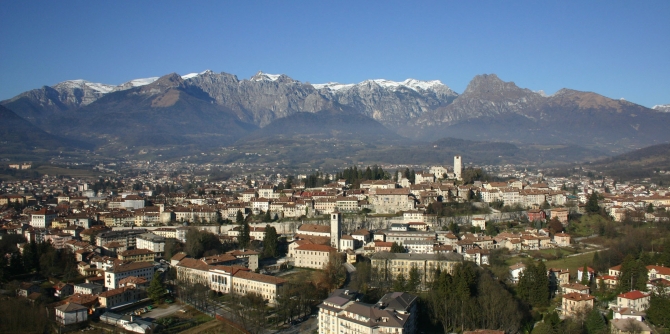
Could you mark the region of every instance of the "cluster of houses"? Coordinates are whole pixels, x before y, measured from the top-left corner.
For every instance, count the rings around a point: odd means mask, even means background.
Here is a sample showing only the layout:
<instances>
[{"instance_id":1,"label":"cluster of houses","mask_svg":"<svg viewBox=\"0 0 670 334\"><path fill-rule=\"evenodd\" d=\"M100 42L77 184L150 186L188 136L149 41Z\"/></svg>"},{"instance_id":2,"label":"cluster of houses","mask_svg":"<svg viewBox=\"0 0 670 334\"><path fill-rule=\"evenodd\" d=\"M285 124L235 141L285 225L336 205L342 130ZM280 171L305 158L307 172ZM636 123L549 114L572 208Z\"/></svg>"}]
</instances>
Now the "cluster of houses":
<instances>
[{"instance_id":1,"label":"cluster of houses","mask_svg":"<svg viewBox=\"0 0 670 334\"><path fill-rule=\"evenodd\" d=\"M621 272L621 265L611 267L605 275L598 275L593 268L587 267L585 272L582 268L577 270L576 282L570 282L570 273L569 269L549 268L548 274L553 294L560 295L561 301L560 314L565 317L573 317L595 307L596 297L591 294L591 286L578 283L586 281L608 289L615 289L618 285ZM617 295L615 300L608 305L614 314L611 323L611 333L628 333L632 325L640 328L642 333L652 333L645 321L646 311L648 309L651 292L670 293L670 268L656 265L650 265L646 267L648 273L647 292L637 290L633 290ZM525 268L525 264L519 263L509 267L511 280L516 283Z\"/></svg>"}]
</instances>

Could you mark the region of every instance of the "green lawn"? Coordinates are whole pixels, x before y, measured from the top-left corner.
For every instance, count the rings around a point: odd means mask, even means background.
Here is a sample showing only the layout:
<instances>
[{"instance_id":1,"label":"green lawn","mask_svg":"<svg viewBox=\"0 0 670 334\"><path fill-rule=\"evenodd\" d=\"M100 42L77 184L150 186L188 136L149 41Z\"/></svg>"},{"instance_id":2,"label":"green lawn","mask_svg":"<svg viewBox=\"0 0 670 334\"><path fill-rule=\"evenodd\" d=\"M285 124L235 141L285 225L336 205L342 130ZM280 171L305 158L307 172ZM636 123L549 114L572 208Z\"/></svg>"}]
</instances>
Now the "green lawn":
<instances>
[{"instance_id":1,"label":"green lawn","mask_svg":"<svg viewBox=\"0 0 670 334\"><path fill-rule=\"evenodd\" d=\"M565 258L549 261L548 260L545 264L547 268L568 268L572 275L576 275L578 268L582 268L586 264L590 264L593 258L594 253L588 253L570 257L563 257Z\"/></svg>"},{"instance_id":2,"label":"green lawn","mask_svg":"<svg viewBox=\"0 0 670 334\"><path fill-rule=\"evenodd\" d=\"M585 263L590 264L592 260L594 253L590 253L568 257L566 256L575 253L575 250L571 249L566 249L560 248L560 250L563 254L563 258L559 259L546 261L544 265L548 268L568 268L572 275L576 275L577 269L582 268ZM511 257L506 260L506 265L513 265L520 262L524 262L530 258L530 255L525 257L521 256L515 256ZM541 250L538 252L554 255L557 249L546 249L545 250Z\"/></svg>"}]
</instances>

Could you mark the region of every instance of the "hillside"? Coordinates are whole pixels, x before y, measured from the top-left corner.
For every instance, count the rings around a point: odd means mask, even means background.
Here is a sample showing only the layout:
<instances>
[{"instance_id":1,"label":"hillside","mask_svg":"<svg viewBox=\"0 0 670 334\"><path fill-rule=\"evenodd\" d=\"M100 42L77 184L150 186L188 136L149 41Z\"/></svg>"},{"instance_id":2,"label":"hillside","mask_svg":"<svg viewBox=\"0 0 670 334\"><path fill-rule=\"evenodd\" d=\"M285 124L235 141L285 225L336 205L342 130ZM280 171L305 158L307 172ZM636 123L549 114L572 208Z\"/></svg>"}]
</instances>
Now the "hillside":
<instances>
[{"instance_id":1,"label":"hillside","mask_svg":"<svg viewBox=\"0 0 670 334\"><path fill-rule=\"evenodd\" d=\"M596 161L585 166L602 172L606 174L627 179L659 176L658 171L670 171L670 143L666 143L647 147L605 159Z\"/></svg>"},{"instance_id":2,"label":"hillside","mask_svg":"<svg viewBox=\"0 0 670 334\"><path fill-rule=\"evenodd\" d=\"M17 115L12 111L0 105L0 142L2 143L0 152L4 157L13 156L22 156L28 154L45 154L47 150L53 153L58 150L75 149L90 149L94 146L78 141L65 139L48 133L40 129Z\"/></svg>"}]
</instances>

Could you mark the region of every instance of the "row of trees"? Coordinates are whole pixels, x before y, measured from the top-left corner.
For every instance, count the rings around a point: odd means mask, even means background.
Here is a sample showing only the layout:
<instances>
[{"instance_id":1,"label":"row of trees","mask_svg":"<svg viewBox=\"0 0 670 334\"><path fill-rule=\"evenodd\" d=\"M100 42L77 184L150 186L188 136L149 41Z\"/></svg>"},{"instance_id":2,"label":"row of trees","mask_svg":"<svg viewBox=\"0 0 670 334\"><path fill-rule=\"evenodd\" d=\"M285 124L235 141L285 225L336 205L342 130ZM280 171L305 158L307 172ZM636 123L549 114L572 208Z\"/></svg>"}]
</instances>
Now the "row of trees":
<instances>
[{"instance_id":1,"label":"row of trees","mask_svg":"<svg viewBox=\"0 0 670 334\"><path fill-rule=\"evenodd\" d=\"M361 182L369 180L386 180L391 179L391 175L376 164L372 166L368 166L365 170L356 168L357 166L346 168L341 171L336 172L334 176L334 180L330 179L328 174L320 172L316 172L307 176L305 180L305 186L308 188L319 187L328 184L333 181L342 179L346 180L348 184L351 184L351 188L359 188Z\"/></svg>"},{"instance_id":2,"label":"row of trees","mask_svg":"<svg viewBox=\"0 0 670 334\"><path fill-rule=\"evenodd\" d=\"M490 272L478 267L473 262L463 262L455 267L453 273L441 272L433 283L431 292L426 298L429 314L432 321L441 324L445 333L458 331L471 330L479 328L497 329L512 333L519 332L523 324L529 320L530 316L527 306L508 291L503 283L495 279Z\"/></svg>"},{"instance_id":3,"label":"row of trees","mask_svg":"<svg viewBox=\"0 0 670 334\"><path fill-rule=\"evenodd\" d=\"M69 281L79 276L76 259L71 250L67 249L55 249L50 242L45 242L39 243L31 242L25 245L23 256L17 249L2 253L10 255L0 257L0 282L5 282L10 280L12 276L32 273L34 272L39 273L46 277L61 277L65 281ZM22 236L6 236L10 239L19 242L26 242Z\"/></svg>"}]
</instances>

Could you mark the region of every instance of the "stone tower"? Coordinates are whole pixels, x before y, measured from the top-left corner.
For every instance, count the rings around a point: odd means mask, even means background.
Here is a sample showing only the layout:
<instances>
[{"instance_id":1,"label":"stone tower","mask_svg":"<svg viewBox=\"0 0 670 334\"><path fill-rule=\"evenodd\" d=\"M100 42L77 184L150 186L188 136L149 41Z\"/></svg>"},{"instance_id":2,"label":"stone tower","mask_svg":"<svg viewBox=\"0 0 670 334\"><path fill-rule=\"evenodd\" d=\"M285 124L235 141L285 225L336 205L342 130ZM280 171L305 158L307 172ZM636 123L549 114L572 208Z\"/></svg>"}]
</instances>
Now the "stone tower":
<instances>
[{"instance_id":1,"label":"stone tower","mask_svg":"<svg viewBox=\"0 0 670 334\"><path fill-rule=\"evenodd\" d=\"M331 246L339 251L340 251L340 240L341 236L342 214L336 211L331 214L330 225L331 233L330 231L331 242Z\"/></svg>"},{"instance_id":2,"label":"stone tower","mask_svg":"<svg viewBox=\"0 0 670 334\"><path fill-rule=\"evenodd\" d=\"M455 156L454 157L454 173L457 180L461 180L462 178L462 174L461 176L462 170L462 163L461 156L459 155Z\"/></svg>"}]
</instances>

